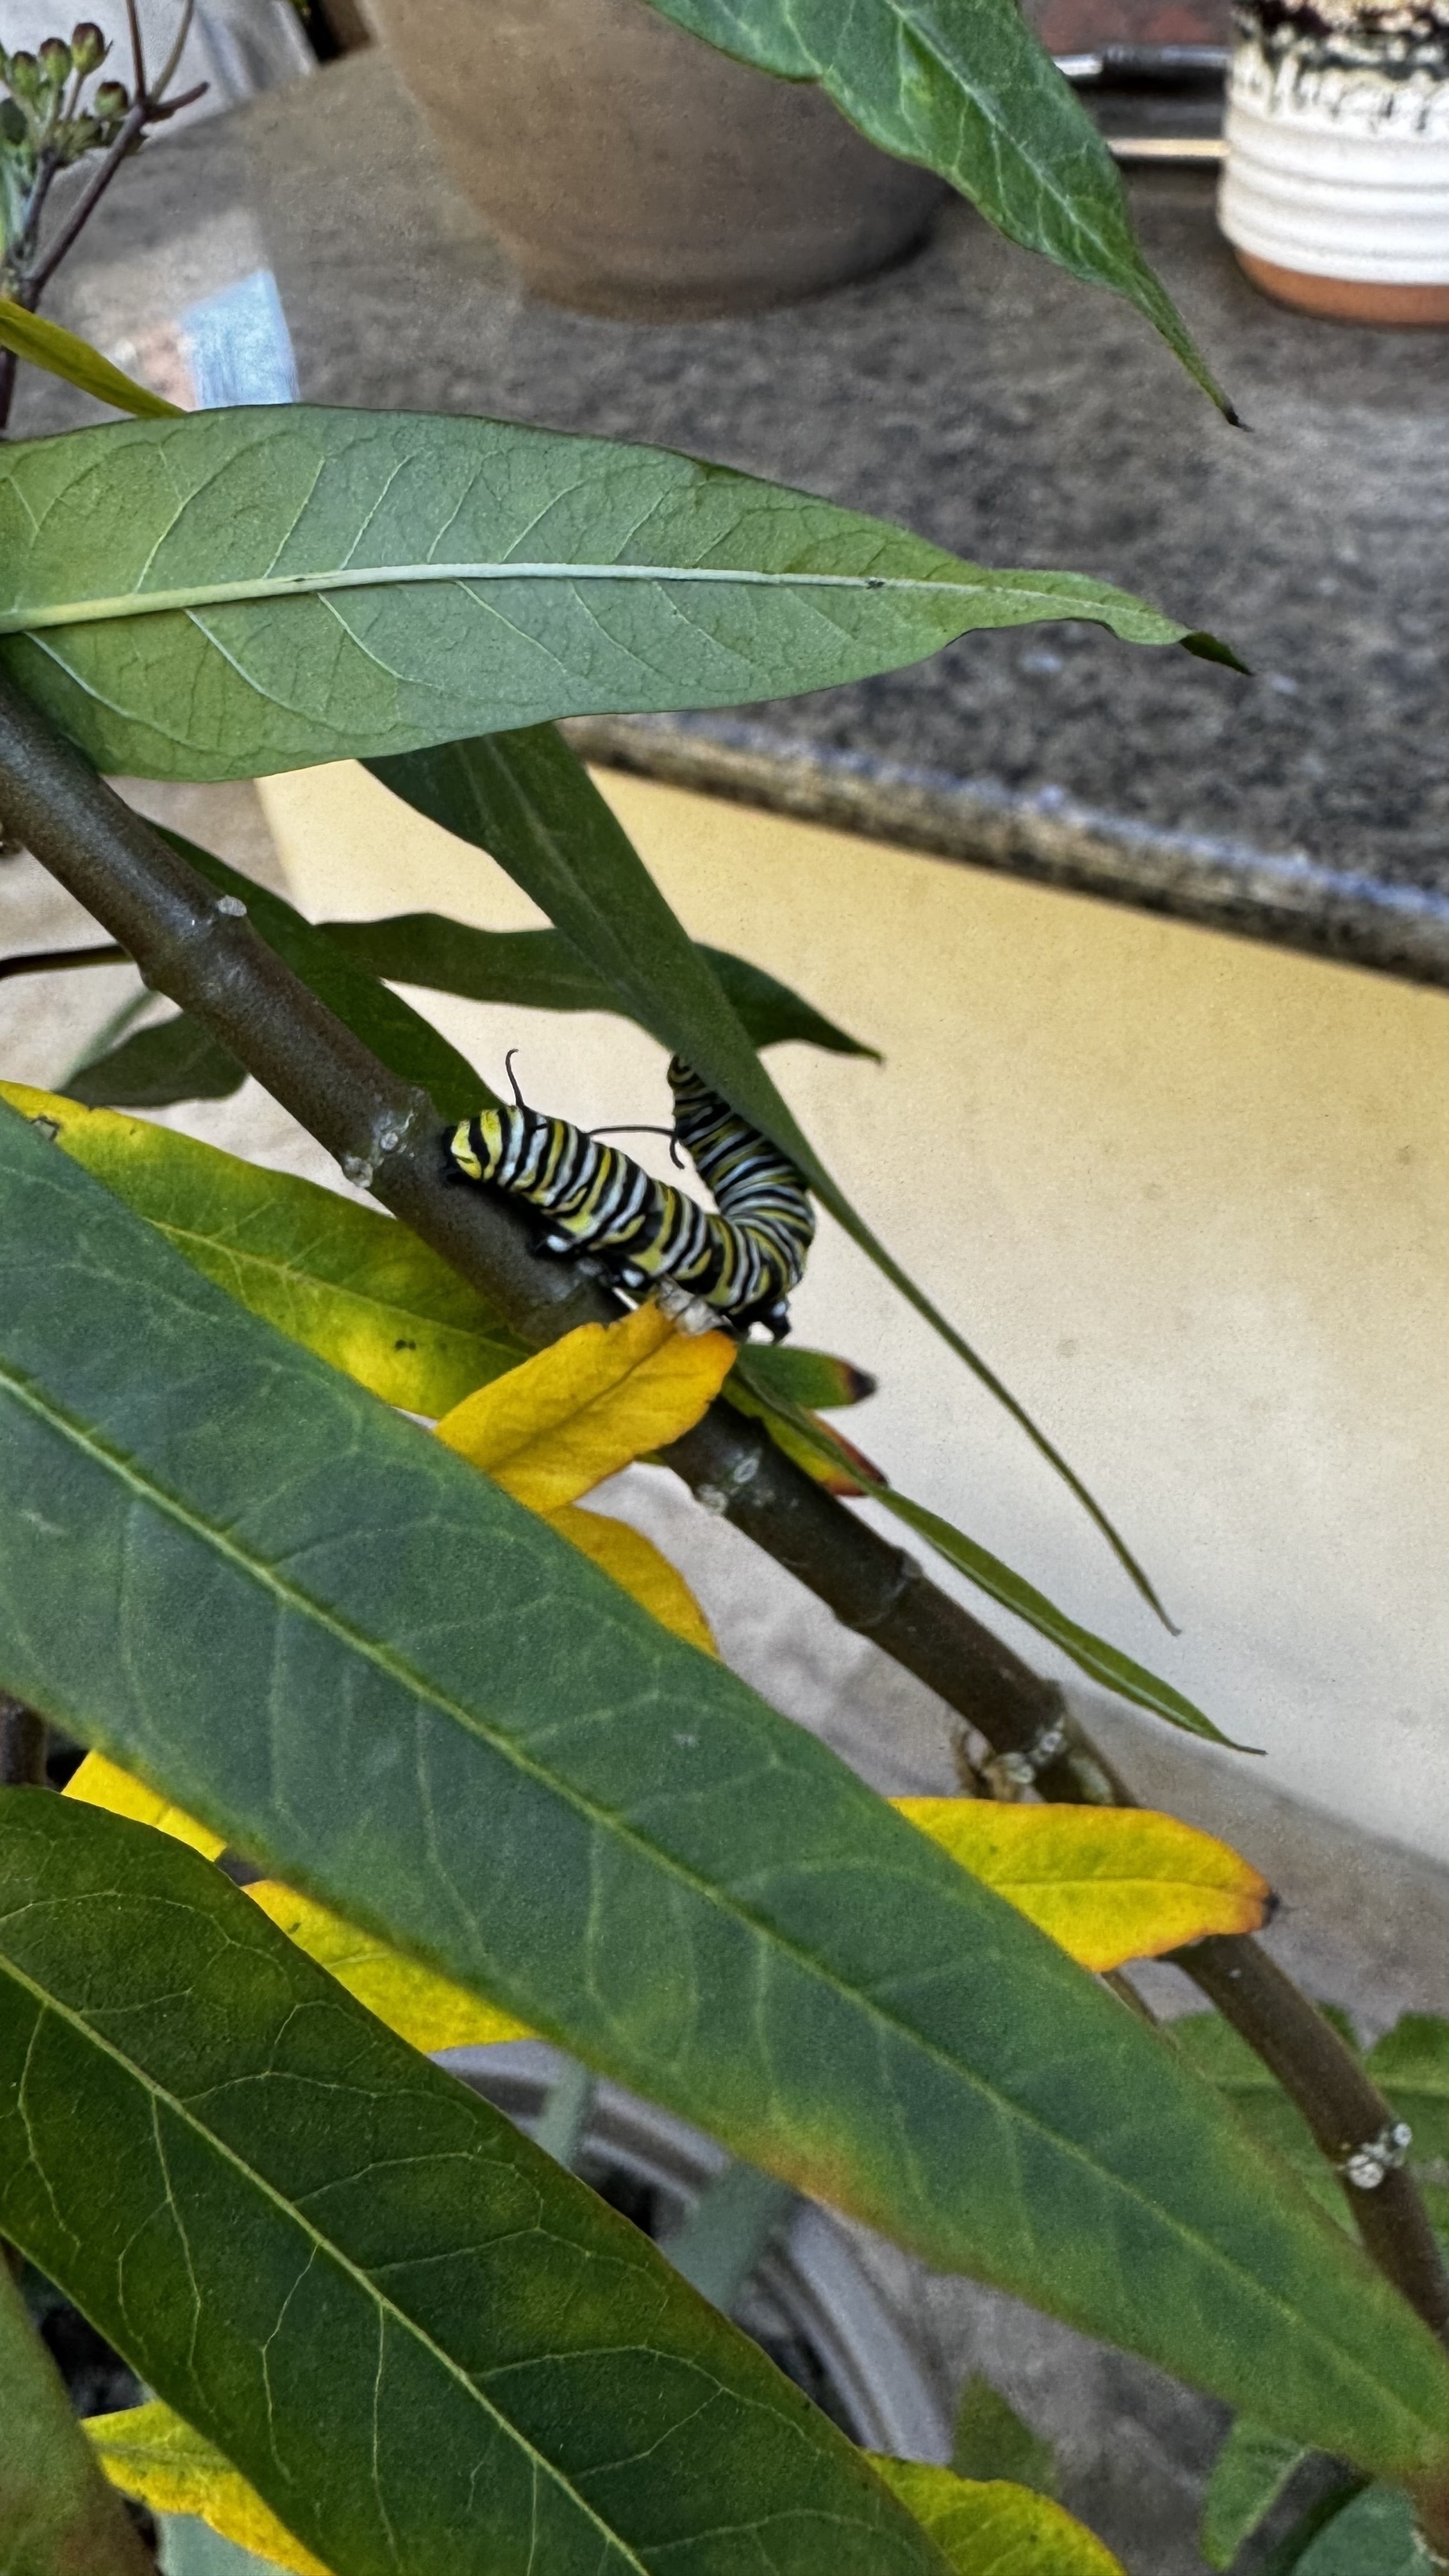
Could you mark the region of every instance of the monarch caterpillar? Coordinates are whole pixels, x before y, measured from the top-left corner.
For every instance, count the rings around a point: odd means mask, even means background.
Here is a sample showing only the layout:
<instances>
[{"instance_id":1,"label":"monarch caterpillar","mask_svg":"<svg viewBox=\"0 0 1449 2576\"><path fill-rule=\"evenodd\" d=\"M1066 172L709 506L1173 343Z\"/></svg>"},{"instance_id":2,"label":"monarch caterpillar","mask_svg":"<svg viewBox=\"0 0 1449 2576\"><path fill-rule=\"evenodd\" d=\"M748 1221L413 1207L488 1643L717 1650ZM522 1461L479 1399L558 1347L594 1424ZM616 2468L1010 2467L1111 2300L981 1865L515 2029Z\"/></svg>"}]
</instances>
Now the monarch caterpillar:
<instances>
[{"instance_id":1,"label":"monarch caterpillar","mask_svg":"<svg viewBox=\"0 0 1449 2576\"><path fill-rule=\"evenodd\" d=\"M633 1291L664 1282L710 1308L741 1337L758 1320L779 1340L789 1329L787 1295L800 1280L814 1232L814 1217L801 1175L677 1057L668 1067L675 1116L671 1139L685 1148L719 1209L713 1214L675 1187L655 1180L627 1155L568 1123L529 1108L515 1090L515 1105L498 1105L456 1125L446 1141L451 1176L499 1188L528 1202L549 1220L541 1248L558 1255L594 1254L623 1288Z\"/></svg>"}]
</instances>

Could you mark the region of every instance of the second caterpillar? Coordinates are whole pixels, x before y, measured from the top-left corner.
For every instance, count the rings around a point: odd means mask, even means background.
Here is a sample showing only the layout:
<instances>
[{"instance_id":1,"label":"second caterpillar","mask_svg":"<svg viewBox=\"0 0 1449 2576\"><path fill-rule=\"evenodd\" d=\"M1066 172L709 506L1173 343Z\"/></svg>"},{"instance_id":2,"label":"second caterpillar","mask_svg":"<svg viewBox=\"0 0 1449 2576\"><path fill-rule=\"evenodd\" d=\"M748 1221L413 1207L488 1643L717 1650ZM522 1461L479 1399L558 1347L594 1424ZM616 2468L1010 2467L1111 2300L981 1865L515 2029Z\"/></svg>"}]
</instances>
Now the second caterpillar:
<instances>
[{"instance_id":1,"label":"second caterpillar","mask_svg":"<svg viewBox=\"0 0 1449 2576\"><path fill-rule=\"evenodd\" d=\"M788 1297L802 1276L816 1222L803 1179L787 1158L727 1106L677 1057L667 1068L674 1107L673 1135L716 1200L717 1214L571 1123L533 1110L519 1098L456 1124L446 1143L453 1176L500 1189L532 1205L547 1221L540 1246L560 1256L593 1255L622 1288L634 1292L665 1284L710 1309L727 1328L742 1336L757 1322L779 1340L789 1330Z\"/></svg>"}]
</instances>

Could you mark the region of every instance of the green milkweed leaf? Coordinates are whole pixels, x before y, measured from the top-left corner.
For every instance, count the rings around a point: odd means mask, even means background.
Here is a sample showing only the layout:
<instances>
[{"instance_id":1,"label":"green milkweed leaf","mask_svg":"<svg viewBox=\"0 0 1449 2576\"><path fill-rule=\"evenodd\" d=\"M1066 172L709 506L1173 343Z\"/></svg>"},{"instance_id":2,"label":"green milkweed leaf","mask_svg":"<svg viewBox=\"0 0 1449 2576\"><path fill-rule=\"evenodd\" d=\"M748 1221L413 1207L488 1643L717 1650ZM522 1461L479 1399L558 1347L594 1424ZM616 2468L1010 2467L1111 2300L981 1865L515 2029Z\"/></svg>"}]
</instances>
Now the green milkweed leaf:
<instances>
[{"instance_id":1,"label":"green milkweed leaf","mask_svg":"<svg viewBox=\"0 0 1449 2576\"><path fill-rule=\"evenodd\" d=\"M561 1011L621 1011L621 996L559 930L491 932L435 914L419 913L371 921L330 921L320 926L334 945L377 977L482 1001ZM794 1039L836 1054L879 1059L878 1051L854 1040L770 974L723 950L700 948L756 1049Z\"/></svg>"},{"instance_id":2,"label":"green milkweed leaf","mask_svg":"<svg viewBox=\"0 0 1449 2576\"><path fill-rule=\"evenodd\" d=\"M1432 2014L1407 2013L1368 2051L1367 2072L1388 2098L1397 2114L1412 2127L1415 2158L1449 2160L1449 2021Z\"/></svg>"},{"instance_id":3,"label":"green milkweed leaf","mask_svg":"<svg viewBox=\"0 0 1449 2576\"><path fill-rule=\"evenodd\" d=\"M158 826L162 837L216 889L244 903L256 930L321 1000L395 1073L429 1091L442 1118L461 1116L494 1097L467 1060L416 1010L283 898L171 829ZM141 1031L85 1065L67 1084L69 1095L92 1107L154 1108L190 1098L229 1097L245 1080L245 1068L185 1013Z\"/></svg>"},{"instance_id":4,"label":"green milkweed leaf","mask_svg":"<svg viewBox=\"0 0 1449 2576\"><path fill-rule=\"evenodd\" d=\"M1083 1505L1144 1597L1166 1619L1147 1576L1083 1482L1000 1379L898 1265L846 1199L798 1125L700 950L690 940L586 770L553 726L539 726L367 764L384 785L444 828L489 852L614 988L628 1010L672 1053L678 1053L747 1120L792 1159L825 1206L1010 1414Z\"/></svg>"},{"instance_id":5,"label":"green milkweed leaf","mask_svg":"<svg viewBox=\"0 0 1449 2576\"><path fill-rule=\"evenodd\" d=\"M1407 2496L1383 2486L1372 2486L1359 2495L1349 2490L1347 2501L1339 2511L1318 2518L1308 2535L1308 2545L1294 2558L1278 2557L1263 2570L1263 2576L1285 2576L1290 2565L1296 2576L1431 2576L1439 2563L1415 2528L1414 2512Z\"/></svg>"},{"instance_id":6,"label":"green milkweed leaf","mask_svg":"<svg viewBox=\"0 0 1449 2576\"><path fill-rule=\"evenodd\" d=\"M1011 241L1044 254L1077 278L1113 289L1143 313L1228 419L1236 419L1178 312L1140 251L1120 171L1098 127L1012 0L859 0L846 10L835 0L649 0L659 13L728 54L786 79L817 82L855 126L891 153L939 172Z\"/></svg>"},{"instance_id":7,"label":"green milkweed leaf","mask_svg":"<svg viewBox=\"0 0 1449 2576\"><path fill-rule=\"evenodd\" d=\"M792 1343L784 1344L755 1343L742 1352L752 1390L767 1402L771 1399L811 1411L831 1411L863 1402L876 1392L876 1379L852 1362Z\"/></svg>"},{"instance_id":8,"label":"green milkweed leaf","mask_svg":"<svg viewBox=\"0 0 1449 2576\"><path fill-rule=\"evenodd\" d=\"M1316 2539L1333 2525L1364 2492L1368 2482L1362 2478L1345 2472L1303 2510L1287 2533L1262 2556L1252 2576L1292 2576L1304 2564ZM1367 2576L1367 2572L1355 2567L1354 2576Z\"/></svg>"},{"instance_id":9,"label":"green milkweed leaf","mask_svg":"<svg viewBox=\"0 0 1449 2576\"><path fill-rule=\"evenodd\" d=\"M150 2576L151 2561L117 2499L107 2487L75 2421L65 2386L33 2327L4 2251L0 2251L0 2532L0 2569L4 2576Z\"/></svg>"},{"instance_id":10,"label":"green milkweed leaf","mask_svg":"<svg viewBox=\"0 0 1449 2576\"><path fill-rule=\"evenodd\" d=\"M245 904L259 934L340 1020L406 1082L420 1082L436 1103L441 1118L458 1118L493 1099L485 1081L433 1025L338 941L312 926L291 903L185 837L157 824L161 836L217 890ZM67 1092L90 1107L159 1110L181 1100L225 1100L249 1078L243 1065L183 1011L95 1056L67 1081Z\"/></svg>"},{"instance_id":11,"label":"green milkweed leaf","mask_svg":"<svg viewBox=\"0 0 1449 2576\"><path fill-rule=\"evenodd\" d=\"M709 706L812 689L920 659L969 630L1065 618L1096 620L1131 642L1219 650L1126 593L1079 573L984 571L892 526L781 487L669 452L466 418L270 405L111 425L0 448L0 662L103 769L164 778L243 778L348 756L382 755L561 715Z\"/></svg>"},{"instance_id":12,"label":"green milkweed leaf","mask_svg":"<svg viewBox=\"0 0 1449 2576\"><path fill-rule=\"evenodd\" d=\"M670 1635L554 1532L429 1436L241 1310L33 1126L0 1106L0 1683L127 1768L301 1893L405 1948L598 2067L699 2122L739 2155L884 2227L942 2268L980 2273L1375 2474L1406 2480L1449 2468L1449 2361L1356 2247L1271 2166L1185 2062L1044 1936L720 1665Z\"/></svg>"},{"instance_id":13,"label":"green milkweed leaf","mask_svg":"<svg viewBox=\"0 0 1449 2576\"><path fill-rule=\"evenodd\" d=\"M160 1108L187 1100L233 1097L246 1080L246 1068L186 1013L178 1013L129 1035L82 1066L68 1078L68 1096L88 1107Z\"/></svg>"},{"instance_id":14,"label":"green milkweed leaf","mask_svg":"<svg viewBox=\"0 0 1449 2576\"><path fill-rule=\"evenodd\" d=\"M400 1078L420 1084L433 1097L442 1118L461 1116L487 1103L493 1096L468 1062L419 1012L307 921L290 903L176 832L163 828L160 835L219 892L243 901L257 931L321 1000Z\"/></svg>"},{"instance_id":15,"label":"green milkweed leaf","mask_svg":"<svg viewBox=\"0 0 1449 2576\"><path fill-rule=\"evenodd\" d=\"M1290 2480L1309 2454L1299 2445L1241 2415L1232 2424L1215 2461L1204 2500L1200 2546L1210 2568L1229 2571L1244 2544L1279 2499Z\"/></svg>"},{"instance_id":16,"label":"green milkweed leaf","mask_svg":"<svg viewBox=\"0 0 1449 2576\"><path fill-rule=\"evenodd\" d=\"M1061 1650L1095 1682L1187 1731L1225 1744L1232 1742L1195 1703L1134 1659L1074 1621L1035 1586L939 1514L901 1494L863 1454L756 1369L757 1351L746 1345L723 1392L745 1412L758 1415L778 1431L787 1455L796 1454L792 1441L823 1464L838 1467L864 1493L927 1540L939 1554L991 1598Z\"/></svg>"},{"instance_id":17,"label":"green milkweed leaf","mask_svg":"<svg viewBox=\"0 0 1449 2576\"><path fill-rule=\"evenodd\" d=\"M1057 2473L1054 2446L1033 2430L983 2374L974 2373L969 2376L957 2405L950 2466L958 2477L970 2480L1005 2480L1049 2496L1056 2493Z\"/></svg>"},{"instance_id":18,"label":"green milkweed leaf","mask_svg":"<svg viewBox=\"0 0 1449 2576\"><path fill-rule=\"evenodd\" d=\"M782 2575L813 2576L826 2549L843 2576L941 2576L936 2552L847 2441L747 2340L678 2280L651 2244L470 2091L387 2032L215 1869L165 1835L37 1791L0 1792L0 2226L44 2267L149 2383L238 2466L289 2531L343 2576L519 2576L538 2566L610 2576L755 2576L767 2549Z\"/></svg>"}]
</instances>

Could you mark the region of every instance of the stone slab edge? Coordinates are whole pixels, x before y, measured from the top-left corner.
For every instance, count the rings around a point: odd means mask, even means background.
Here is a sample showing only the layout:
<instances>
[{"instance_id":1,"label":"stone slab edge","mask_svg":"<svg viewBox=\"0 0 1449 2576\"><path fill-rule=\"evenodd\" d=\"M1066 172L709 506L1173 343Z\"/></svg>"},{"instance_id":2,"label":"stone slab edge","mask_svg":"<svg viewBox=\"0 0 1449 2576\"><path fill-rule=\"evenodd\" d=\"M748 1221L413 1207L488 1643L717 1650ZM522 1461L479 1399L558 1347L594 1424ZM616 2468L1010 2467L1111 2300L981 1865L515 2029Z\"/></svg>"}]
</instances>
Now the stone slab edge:
<instances>
[{"instance_id":1,"label":"stone slab edge","mask_svg":"<svg viewBox=\"0 0 1449 2576\"><path fill-rule=\"evenodd\" d=\"M1243 842L1169 830L1080 803L1054 785L1028 791L831 747L730 717L573 718L562 727L574 750L590 761L951 860L982 867L1449 990L1449 896L1317 862L1302 852L1265 852Z\"/></svg>"}]
</instances>

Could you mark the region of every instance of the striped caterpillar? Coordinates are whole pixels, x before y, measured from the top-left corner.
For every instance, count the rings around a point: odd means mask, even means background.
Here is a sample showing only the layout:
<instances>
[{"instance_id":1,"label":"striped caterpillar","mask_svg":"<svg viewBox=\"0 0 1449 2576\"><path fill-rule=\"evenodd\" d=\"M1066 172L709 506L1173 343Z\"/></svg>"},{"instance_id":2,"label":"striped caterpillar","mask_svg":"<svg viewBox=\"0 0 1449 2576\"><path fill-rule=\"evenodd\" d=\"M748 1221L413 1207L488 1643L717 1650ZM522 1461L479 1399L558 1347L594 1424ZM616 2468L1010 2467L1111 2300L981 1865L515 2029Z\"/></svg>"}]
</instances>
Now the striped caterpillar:
<instances>
[{"instance_id":1,"label":"striped caterpillar","mask_svg":"<svg viewBox=\"0 0 1449 2576\"><path fill-rule=\"evenodd\" d=\"M759 1321L779 1340L789 1329L787 1298L802 1276L815 1219L801 1175L676 1057L667 1068L675 1116L672 1143L685 1149L719 1209L713 1214L677 1188L655 1180L625 1154L566 1122L528 1108L515 1088L515 1105L490 1108L456 1125L446 1141L451 1176L498 1188L526 1201L548 1220L540 1248L557 1255L592 1254L623 1289L636 1292L658 1282L674 1310L696 1299L742 1338Z\"/></svg>"}]
</instances>

